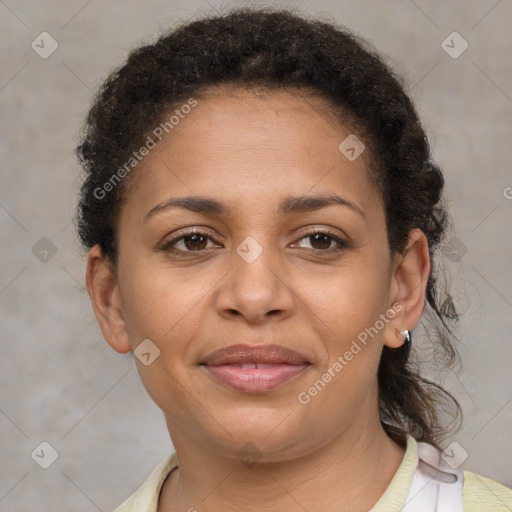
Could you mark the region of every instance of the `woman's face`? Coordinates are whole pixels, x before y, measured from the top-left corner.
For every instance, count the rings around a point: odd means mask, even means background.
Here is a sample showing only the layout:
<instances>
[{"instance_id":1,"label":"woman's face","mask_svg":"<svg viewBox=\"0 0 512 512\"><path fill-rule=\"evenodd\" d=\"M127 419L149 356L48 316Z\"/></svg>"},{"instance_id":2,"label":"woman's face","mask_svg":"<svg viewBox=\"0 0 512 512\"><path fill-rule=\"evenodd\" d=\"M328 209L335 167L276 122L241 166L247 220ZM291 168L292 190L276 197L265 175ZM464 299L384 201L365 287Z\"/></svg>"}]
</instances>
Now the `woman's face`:
<instances>
[{"instance_id":1,"label":"woman's face","mask_svg":"<svg viewBox=\"0 0 512 512\"><path fill-rule=\"evenodd\" d=\"M150 396L164 412L175 446L187 437L211 451L235 456L250 445L268 461L288 459L306 454L331 441L348 429L360 430L378 417L377 371L382 345L400 345L398 315L391 308L398 296L399 286L388 250L384 211L379 196L368 177L368 151L350 160L338 147L352 132L327 116L322 100L293 92L275 91L257 95L239 90L215 91L202 98L137 167L137 181L130 191L120 214L118 271L115 292L122 313L124 334L118 335L114 346L121 351L134 350L145 339L145 355L136 361L140 376ZM245 346L225 353L226 359L211 357L212 352L235 345ZM167 201L188 197L202 198L173 206ZM338 202L319 200L330 196L342 198ZM256 352L243 352L247 347L264 349ZM280 346L283 351L268 349L267 345Z\"/></svg>"}]
</instances>

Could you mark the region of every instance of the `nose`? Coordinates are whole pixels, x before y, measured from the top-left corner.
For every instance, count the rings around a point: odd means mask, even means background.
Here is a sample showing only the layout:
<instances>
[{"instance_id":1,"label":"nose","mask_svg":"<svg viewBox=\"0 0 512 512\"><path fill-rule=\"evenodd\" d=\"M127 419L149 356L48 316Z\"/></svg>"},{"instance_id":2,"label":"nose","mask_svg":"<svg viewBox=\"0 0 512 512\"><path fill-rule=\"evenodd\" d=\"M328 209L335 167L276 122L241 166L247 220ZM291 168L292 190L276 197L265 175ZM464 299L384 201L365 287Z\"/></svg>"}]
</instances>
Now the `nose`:
<instances>
[{"instance_id":1,"label":"nose","mask_svg":"<svg viewBox=\"0 0 512 512\"><path fill-rule=\"evenodd\" d=\"M267 322L271 319L282 320L292 315L295 307L294 294L290 288L283 262L279 262L273 252L269 249L259 250L249 257L245 256L256 248L242 245L231 256L232 267L225 279L221 280L220 287L216 295L216 307L219 314L227 319L242 317L247 323L256 324ZM244 250L249 247L249 251L244 254Z\"/></svg>"}]
</instances>

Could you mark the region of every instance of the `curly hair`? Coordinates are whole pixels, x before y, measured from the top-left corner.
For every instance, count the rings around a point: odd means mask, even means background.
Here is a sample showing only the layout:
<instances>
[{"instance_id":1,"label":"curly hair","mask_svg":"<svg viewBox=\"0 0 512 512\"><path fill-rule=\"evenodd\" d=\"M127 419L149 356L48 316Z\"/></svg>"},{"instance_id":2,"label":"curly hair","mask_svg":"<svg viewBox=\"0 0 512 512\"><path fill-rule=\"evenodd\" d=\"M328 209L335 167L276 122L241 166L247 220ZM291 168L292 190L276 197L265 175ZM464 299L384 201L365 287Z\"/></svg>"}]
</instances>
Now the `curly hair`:
<instances>
[{"instance_id":1,"label":"curly hair","mask_svg":"<svg viewBox=\"0 0 512 512\"><path fill-rule=\"evenodd\" d=\"M116 269L118 240L117 223L127 185L136 173L131 173L112 191L101 196L97 193L112 176L112 171L123 165L156 125L178 105L193 96L198 97L210 87L232 84L243 87L296 88L314 92L346 124L350 121L362 133L372 161L369 172L383 200L390 253L403 253L411 229L418 228L426 234L432 266L427 284L425 309L431 312L429 322L433 329L436 349L444 355L443 366L451 366L459 358L451 339L455 337L449 323L459 318L449 293L436 282L437 267L434 263L434 253L445 235L449 215L442 202L444 180L441 170L432 160L428 141L412 102L400 80L367 42L334 23L309 19L289 10L243 8L185 23L149 44L133 49L124 64L110 74L99 90L86 119L76 153L85 171L75 223L82 246L86 249L98 244L104 256ZM437 445L448 429L440 418L440 404L445 400L456 409L455 417L461 415L461 409L456 399L441 386L421 376L418 364L412 361L409 343L397 349L383 348L378 373L380 419L389 436L400 439L406 431L417 439Z\"/></svg>"}]
</instances>

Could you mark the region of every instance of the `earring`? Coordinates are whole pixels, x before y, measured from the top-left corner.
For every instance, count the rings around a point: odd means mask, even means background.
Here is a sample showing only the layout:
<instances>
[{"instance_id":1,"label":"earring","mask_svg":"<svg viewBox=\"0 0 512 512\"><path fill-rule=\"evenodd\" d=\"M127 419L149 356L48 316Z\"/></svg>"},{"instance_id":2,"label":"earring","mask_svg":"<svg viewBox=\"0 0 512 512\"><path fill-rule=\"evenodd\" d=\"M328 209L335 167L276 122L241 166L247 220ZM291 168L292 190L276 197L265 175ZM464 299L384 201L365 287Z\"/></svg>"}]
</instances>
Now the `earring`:
<instances>
[{"instance_id":1,"label":"earring","mask_svg":"<svg viewBox=\"0 0 512 512\"><path fill-rule=\"evenodd\" d=\"M410 343L412 340L412 338L410 330L405 330L400 332L401 335L402 333L404 345L405 344Z\"/></svg>"}]
</instances>

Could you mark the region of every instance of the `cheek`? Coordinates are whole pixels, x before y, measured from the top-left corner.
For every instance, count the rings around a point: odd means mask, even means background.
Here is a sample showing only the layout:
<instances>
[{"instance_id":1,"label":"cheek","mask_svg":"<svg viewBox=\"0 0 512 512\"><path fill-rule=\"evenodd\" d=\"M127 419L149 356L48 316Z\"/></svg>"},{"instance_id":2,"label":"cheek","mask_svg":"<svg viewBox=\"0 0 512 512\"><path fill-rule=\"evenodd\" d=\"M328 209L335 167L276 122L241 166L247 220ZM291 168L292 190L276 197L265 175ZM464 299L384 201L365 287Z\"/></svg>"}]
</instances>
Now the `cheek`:
<instances>
[{"instance_id":1,"label":"cheek","mask_svg":"<svg viewBox=\"0 0 512 512\"><path fill-rule=\"evenodd\" d=\"M131 340L137 343L142 339L149 338L166 350L170 347L178 350L183 330L201 307L202 301L212 288L207 278L199 272L190 273L185 269L179 269L162 266L156 266L137 264L134 257L125 279L125 292L126 300L124 309L127 328Z\"/></svg>"},{"instance_id":2,"label":"cheek","mask_svg":"<svg viewBox=\"0 0 512 512\"><path fill-rule=\"evenodd\" d=\"M318 323L317 331L321 334L321 340L325 348L325 357L320 362L319 369L320 379L316 376L314 393L318 391L318 402L325 402L327 407L334 407L333 410L349 410L361 403L362 397L376 385L376 376L382 348L382 333L390 318L381 319L381 315L387 312L389 282L384 268L362 257L352 266L348 266L334 275L324 284L323 288L314 294L314 299L309 304Z\"/></svg>"},{"instance_id":3,"label":"cheek","mask_svg":"<svg viewBox=\"0 0 512 512\"><path fill-rule=\"evenodd\" d=\"M148 393L158 406L168 410L170 395L175 408L185 407L187 394L182 383L187 382L186 373L183 363L189 360L187 352L191 340L197 339L202 319L205 315L204 308L215 279L207 279L203 273L197 271L192 273L169 267L138 264L137 258L132 256L128 265L123 268L123 310L127 333L134 351L144 339L149 339L160 351L158 356L148 367L135 358L140 377Z\"/></svg>"},{"instance_id":4,"label":"cheek","mask_svg":"<svg viewBox=\"0 0 512 512\"><path fill-rule=\"evenodd\" d=\"M313 280L310 285L313 292L304 294L303 298L326 329L331 350L337 349L342 350L347 343L356 338L358 334L375 323L388 306L387 302L389 285L383 272L377 267L364 264L357 264L340 270L321 282Z\"/></svg>"},{"instance_id":5,"label":"cheek","mask_svg":"<svg viewBox=\"0 0 512 512\"><path fill-rule=\"evenodd\" d=\"M312 407L321 412L327 422L344 422L347 418L357 416L362 408L373 410L377 394L377 374L382 346L382 330L386 324L379 316L386 312L385 294L375 287L375 277L368 273L360 278L355 276L350 279L340 279L339 286L330 285L330 294L324 298L316 316L322 318L321 325L316 331L321 333L321 340L325 348L325 357L319 362L318 371L302 390L303 394L299 400L310 401Z\"/></svg>"}]
</instances>

